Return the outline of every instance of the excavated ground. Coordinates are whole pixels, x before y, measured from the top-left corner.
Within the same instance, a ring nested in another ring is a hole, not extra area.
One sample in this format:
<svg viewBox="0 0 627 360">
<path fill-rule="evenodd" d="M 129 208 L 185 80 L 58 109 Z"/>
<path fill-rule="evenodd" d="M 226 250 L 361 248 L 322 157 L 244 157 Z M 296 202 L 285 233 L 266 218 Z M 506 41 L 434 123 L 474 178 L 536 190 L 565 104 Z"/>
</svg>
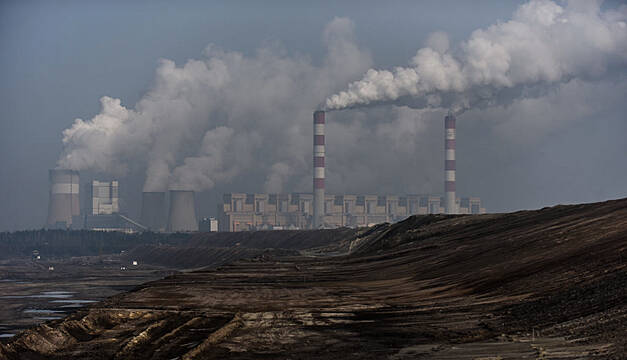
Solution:
<svg viewBox="0 0 627 360">
<path fill-rule="evenodd" d="M 189 271 L 195 268 L 212 268 L 241 259 L 250 258 L 264 254 L 295 255 L 299 250 L 333 244 L 343 239 L 352 237 L 357 231 L 353 229 L 339 229 L 314 232 L 299 231 L 175 234 L 143 234 L 135 235 L 78 231 L 35 231 L 10 234 L 0 233 L 0 342 L 7 342 L 19 331 L 50 320 L 60 319 L 85 306 L 122 292 L 134 289 L 137 285 L 162 278 L 179 271 Z M 41 255 L 39 260 L 30 254 L 36 249 Z M 104 251 L 115 252 L 104 255 L 93 255 Z"/>
<path fill-rule="evenodd" d="M 415 216 L 395 225 L 382 225 L 351 235 L 325 247 L 303 250 L 298 254 L 265 253 L 248 260 L 239 260 L 215 269 L 180 273 L 113 297 L 61 320 L 54 320 L 24 332 L 0 347 L 0 356 L 9 359 L 245 359 L 249 358 L 314 359 L 525 359 L 627 359 L 627 199 L 602 203 L 556 207 L 505 214 L 470 216 Z"/>
</svg>

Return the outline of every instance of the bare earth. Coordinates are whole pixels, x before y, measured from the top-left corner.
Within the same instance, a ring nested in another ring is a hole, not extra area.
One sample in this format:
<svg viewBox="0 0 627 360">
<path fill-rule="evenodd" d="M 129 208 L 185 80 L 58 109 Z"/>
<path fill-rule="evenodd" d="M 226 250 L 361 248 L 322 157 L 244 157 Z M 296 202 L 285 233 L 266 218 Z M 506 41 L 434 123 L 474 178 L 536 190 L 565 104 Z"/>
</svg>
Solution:
<svg viewBox="0 0 627 360">
<path fill-rule="evenodd" d="M 315 249 L 261 252 L 217 268 L 179 273 L 96 303 L 63 319 L 53 320 L 24 332 L 0 346 L 0 357 L 11 359 L 245 359 L 249 358 L 296 359 L 525 359 L 627 359 L 627 199 L 602 203 L 556 207 L 508 214 L 468 216 L 414 216 L 401 223 L 345 233 L 342 238 Z M 173 248 L 152 250 L 181 256 L 190 249 Z"/>
</svg>

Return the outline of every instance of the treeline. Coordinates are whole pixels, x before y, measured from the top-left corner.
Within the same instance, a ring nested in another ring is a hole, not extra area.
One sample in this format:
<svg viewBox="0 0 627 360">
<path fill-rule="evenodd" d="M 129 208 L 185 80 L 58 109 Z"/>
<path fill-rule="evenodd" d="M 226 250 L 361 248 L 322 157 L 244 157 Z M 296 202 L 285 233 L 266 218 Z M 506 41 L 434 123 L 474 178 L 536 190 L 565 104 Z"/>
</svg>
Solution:
<svg viewBox="0 0 627 360">
<path fill-rule="evenodd" d="M 41 230 L 6 232 L 0 233 L 0 259 L 15 257 L 31 256 L 36 249 L 42 257 L 57 257 L 86 256 L 119 253 L 124 250 L 128 250 L 138 245 L 147 244 L 175 244 L 188 240 L 191 235 L 182 233 L 167 234 L 147 232 L 130 234 L 118 232 L 110 232 L 79 230 Z"/>
</svg>

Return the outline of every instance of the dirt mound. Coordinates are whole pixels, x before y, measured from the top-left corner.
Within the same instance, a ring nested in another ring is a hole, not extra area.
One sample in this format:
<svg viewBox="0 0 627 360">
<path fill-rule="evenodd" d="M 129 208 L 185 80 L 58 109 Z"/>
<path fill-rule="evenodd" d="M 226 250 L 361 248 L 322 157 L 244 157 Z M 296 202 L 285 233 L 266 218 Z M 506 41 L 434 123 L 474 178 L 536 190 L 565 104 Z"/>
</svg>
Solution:
<svg viewBox="0 0 627 360">
<path fill-rule="evenodd" d="M 602 203 L 554 207 L 535 211 L 473 216 L 415 216 L 395 225 L 386 224 L 340 236 L 335 245 L 320 240 L 318 251 L 295 254 L 265 254 L 221 266 L 217 269 L 182 273 L 148 284 L 135 291 L 117 296 L 67 319 L 29 330 L 0 349 L 6 358 L 18 358 L 20 353 L 59 359 L 132 357 L 141 359 L 198 358 L 258 358 L 403 359 L 421 358 L 438 359 L 600 358 L 625 359 L 627 322 L 627 199 Z M 303 233 L 303 244 L 318 243 Z M 92 318 L 106 317 L 98 326 Z"/>
<path fill-rule="evenodd" d="M 270 254 L 277 256 L 298 255 L 297 250 L 277 249 L 248 248 L 240 246 L 215 248 L 217 247 L 195 247 L 187 245 L 182 246 L 164 245 L 141 245 L 126 253 L 124 257 L 128 262 L 133 261 L 154 265 L 158 265 L 181 269 L 208 267 L 216 267 L 233 262 L 237 260 L 252 258 L 266 254 Z"/>
<path fill-rule="evenodd" d="M 357 233 L 357 230 L 348 228 L 340 228 L 338 229 L 307 231 L 299 230 L 263 231 L 239 232 L 199 233 L 193 235 L 186 245 L 193 247 L 229 247 L 238 246 L 261 249 L 276 248 L 299 250 L 320 247 L 339 242 L 344 239 L 351 238 Z"/>
</svg>

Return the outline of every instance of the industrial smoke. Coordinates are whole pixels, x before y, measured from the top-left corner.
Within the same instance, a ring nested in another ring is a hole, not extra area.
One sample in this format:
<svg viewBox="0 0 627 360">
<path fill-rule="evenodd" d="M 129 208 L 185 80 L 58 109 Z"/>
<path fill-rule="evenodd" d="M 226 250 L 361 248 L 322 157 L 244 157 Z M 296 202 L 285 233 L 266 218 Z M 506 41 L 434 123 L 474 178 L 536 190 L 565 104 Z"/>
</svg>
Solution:
<svg viewBox="0 0 627 360">
<path fill-rule="evenodd" d="M 58 162 L 58 166 L 78 170 L 88 169 L 121 177 L 133 170 L 146 167 L 144 191 L 157 192 L 178 189 L 209 190 L 217 184 L 227 182 L 243 172 L 255 172 L 265 180 L 265 191 L 280 192 L 298 174 L 309 174 L 309 151 L 301 145 L 309 141 L 311 129 L 307 120 L 300 123 L 296 120 L 310 118 L 312 109 L 329 94 L 355 79 L 372 64 L 367 53 L 357 48 L 353 39 L 353 23 L 346 18 L 335 18 L 325 27 L 324 36 L 327 52 L 320 67 L 301 56 L 288 56 L 282 49 L 274 47 L 262 48 L 253 56 L 249 57 L 237 52 L 224 51 L 214 46 L 207 47 L 204 59 L 191 60 L 180 66 L 169 60 L 162 60 L 157 70 L 153 88 L 132 107 L 125 106 L 120 99 L 105 96 L 100 99 L 102 111 L 90 120 L 77 119 L 63 134 L 64 150 Z"/>
<path fill-rule="evenodd" d="M 387 109 L 386 120 L 367 127 L 364 118 L 375 119 L 375 115 L 354 114 L 352 125 L 337 124 L 333 136 L 344 136 L 334 147 L 334 160 L 346 166 L 334 166 L 326 175 L 328 182 L 346 183 L 358 178 L 372 186 L 380 178 L 370 172 L 375 159 L 380 167 L 390 166 L 383 150 L 362 165 L 363 155 L 358 148 L 365 137 L 375 138 L 369 149 L 394 147 L 396 151 L 412 159 L 417 158 L 415 142 L 396 140 L 423 130 L 415 108 L 452 109 L 455 115 L 467 108 L 506 104 L 516 99 L 539 96 L 554 87 L 574 79 L 584 81 L 602 79 L 627 63 L 627 8 L 604 10 L 595 1 L 573 1 L 563 4 L 545 0 L 533 0 L 519 7 L 510 20 L 474 31 L 466 41 L 451 46 L 445 33 L 431 34 L 425 48 L 418 50 L 407 66 L 388 70 L 371 69 L 372 61 L 368 52 L 357 47 L 353 35 L 353 25 L 349 19 L 336 18 L 327 25 L 323 36 L 327 51 L 318 66 L 304 56 L 290 55 L 279 47 L 265 47 L 250 56 L 209 46 L 201 59 L 179 64 L 163 59 L 156 71 L 153 88 L 132 107 L 113 97 L 101 97 L 101 112 L 89 120 L 77 119 L 63 134 L 64 149 L 58 162 L 59 167 L 75 170 L 91 170 L 120 177 L 134 170 L 145 174 L 144 192 L 162 192 L 171 189 L 206 190 L 244 176 L 257 179 L 266 192 L 303 191 L 311 188 L 311 109 L 324 108 L 334 110 L 384 103 L 402 106 Z"/>
<path fill-rule="evenodd" d="M 369 69 L 360 80 L 350 83 L 347 89 L 329 97 L 325 102 L 328 110 L 349 108 L 381 103 L 391 103 L 419 108 L 432 107 L 448 108 L 458 113 L 472 106 L 489 106 L 507 103 L 517 98 L 542 94 L 545 87 L 568 81 L 575 78 L 594 79 L 603 78 L 612 67 L 625 65 L 627 61 L 627 10 L 623 7 L 618 10 L 601 11 L 599 1 L 570 1 L 563 7 L 552 1 L 544 0 L 533 0 L 521 6 L 510 21 L 493 25 L 487 28 L 474 31 L 470 37 L 456 48 L 450 48 L 447 34 L 435 33 L 429 38 L 428 46 L 420 49 L 406 67 L 397 67 L 392 70 Z"/>
</svg>

